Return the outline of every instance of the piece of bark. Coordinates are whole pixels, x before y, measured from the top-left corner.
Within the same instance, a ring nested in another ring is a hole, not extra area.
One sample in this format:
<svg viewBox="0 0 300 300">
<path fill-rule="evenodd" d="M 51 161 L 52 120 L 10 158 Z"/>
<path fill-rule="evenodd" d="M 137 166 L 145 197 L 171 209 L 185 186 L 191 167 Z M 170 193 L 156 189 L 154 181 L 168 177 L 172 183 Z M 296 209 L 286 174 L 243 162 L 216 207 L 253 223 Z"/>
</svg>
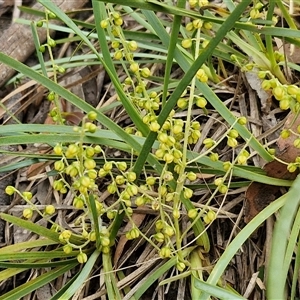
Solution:
<svg viewBox="0 0 300 300">
<path fill-rule="evenodd" d="M 0 38 L 0 52 L 1 52 L 21 62 L 23 62 L 34 52 L 35 48 L 31 31 L 30 26 L 22 24 L 13 23 L 8 29 L 4 31 Z M 63 11 L 69 12 L 77 10 L 84 6 L 89 0 L 78 0 L 74 1 L 66 0 L 53 0 L 52 2 L 58 6 Z M 0 62 L 0 87 L 4 85 L 13 75 L 15 71 L 6 65 Z M 46 32 L 44 28 L 39 28 L 38 33 L 41 44 L 46 40 Z M 23 17 L 29 20 L 37 20 L 40 19 L 36 16 L 25 14 Z M 38 3 L 32 6 L 32 9 L 43 10 L 43 6 Z M 52 22 L 57 22 L 53 20 Z"/>
</svg>

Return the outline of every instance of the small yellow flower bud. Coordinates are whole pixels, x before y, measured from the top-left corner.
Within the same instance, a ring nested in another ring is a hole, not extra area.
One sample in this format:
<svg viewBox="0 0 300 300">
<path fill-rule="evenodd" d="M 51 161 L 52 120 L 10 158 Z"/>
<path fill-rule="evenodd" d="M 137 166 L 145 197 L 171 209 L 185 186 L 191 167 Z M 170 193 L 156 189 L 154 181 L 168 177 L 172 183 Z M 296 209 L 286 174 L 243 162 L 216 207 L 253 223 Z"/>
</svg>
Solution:
<svg viewBox="0 0 300 300">
<path fill-rule="evenodd" d="M 238 144 L 237 140 L 235 138 L 229 137 L 228 136 L 227 145 L 230 147 L 235 148 Z"/>
<path fill-rule="evenodd" d="M 13 186 L 7 186 L 5 189 L 5 193 L 9 195 L 13 195 L 16 190 Z"/>
<path fill-rule="evenodd" d="M 113 167 L 113 166 L 112 162 L 107 162 L 103 165 L 103 169 L 107 172 L 111 171 Z"/>
<path fill-rule="evenodd" d="M 53 215 L 55 212 L 55 207 L 52 205 L 47 205 L 45 208 L 45 213 L 48 215 Z"/>
<path fill-rule="evenodd" d="M 277 100 L 282 100 L 286 94 L 285 89 L 281 86 L 276 86 L 272 91 L 272 92 L 274 96 Z"/>
<path fill-rule="evenodd" d="M 190 48 L 192 45 L 192 39 L 183 39 L 181 43 L 182 47 L 188 49 L 186 48 Z"/>
<path fill-rule="evenodd" d="M 223 178 L 217 178 L 216 180 L 215 178 L 214 184 L 217 186 L 219 186 L 223 184 Z"/>
<path fill-rule="evenodd" d="M 82 264 L 86 262 L 87 262 L 87 254 L 82 252 L 81 252 L 77 255 L 77 259 L 80 264 Z"/>
<path fill-rule="evenodd" d="M 63 171 L 65 167 L 64 163 L 62 162 L 64 161 L 56 161 L 54 164 L 54 169 L 59 172 Z"/>
<path fill-rule="evenodd" d="M 207 100 L 203 97 L 197 97 L 196 101 L 196 105 L 200 108 L 205 108 L 207 104 Z"/>
<path fill-rule="evenodd" d="M 190 199 L 193 195 L 193 190 L 188 188 L 184 187 L 184 191 L 183 194 L 185 198 Z"/>
<path fill-rule="evenodd" d="M 164 258 L 168 258 L 171 257 L 171 249 L 168 247 L 163 247 L 159 252 L 160 257 Z"/>
<path fill-rule="evenodd" d="M 32 193 L 30 192 L 26 192 L 26 191 L 22 193 L 22 195 L 24 199 L 25 200 L 30 201 L 32 198 Z"/>
<path fill-rule="evenodd" d="M 138 72 L 139 70 L 139 64 L 137 63 L 132 63 L 130 66 L 130 70 L 134 73 Z"/>
<path fill-rule="evenodd" d="M 145 78 L 148 78 L 151 74 L 151 72 L 149 68 L 145 67 L 146 68 L 142 68 L 141 71 L 141 76 Z"/>
<path fill-rule="evenodd" d="M 29 208 L 27 208 L 23 210 L 23 217 L 27 219 L 31 219 L 33 215 L 33 210 Z"/>
<path fill-rule="evenodd" d="M 67 244 L 63 246 L 63 249 L 64 253 L 69 254 L 71 253 L 73 249 L 71 245 Z"/>
<path fill-rule="evenodd" d="M 160 129 L 160 126 L 157 121 L 154 121 L 150 123 L 149 128 L 151 131 L 156 132 Z"/>
<path fill-rule="evenodd" d="M 243 116 L 238 118 L 238 123 L 241 125 L 243 125 L 247 124 L 247 118 Z"/>
<path fill-rule="evenodd" d="M 179 272 L 183 272 L 186 267 L 186 265 L 182 262 L 178 262 L 176 265 L 176 267 Z"/>
<path fill-rule="evenodd" d="M 289 130 L 285 129 L 283 130 L 282 130 L 280 134 L 281 138 L 285 139 L 289 137 L 291 133 L 290 132 Z"/>
<path fill-rule="evenodd" d="M 195 219 L 197 216 L 198 215 L 198 211 L 195 209 L 191 209 L 189 210 L 188 211 L 188 217 L 192 219 Z"/>
<path fill-rule="evenodd" d="M 63 149 L 61 145 L 59 144 L 57 144 L 53 149 L 54 153 L 57 155 L 62 155 L 63 153 Z"/>
<path fill-rule="evenodd" d="M 287 170 L 291 173 L 292 173 L 296 171 L 297 169 L 297 165 L 294 163 L 290 163 L 289 165 L 288 163 Z"/>
<path fill-rule="evenodd" d="M 79 197 L 75 197 L 73 201 L 73 206 L 78 209 L 83 209 L 84 207 L 84 201 L 83 199 Z"/>
<path fill-rule="evenodd" d="M 157 233 L 153 236 L 157 242 L 161 243 L 164 242 L 164 235 L 160 232 Z"/>
<path fill-rule="evenodd" d="M 300 138 L 296 138 L 298 139 L 295 139 L 293 143 L 294 147 L 299 148 L 300 148 Z"/>
<path fill-rule="evenodd" d="M 226 171 L 228 171 L 232 166 L 231 162 L 227 161 L 223 163 L 223 169 Z"/>
<path fill-rule="evenodd" d="M 228 187 L 225 185 L 223 184 L 219 186 L 218 189 L 221 194 L 226 194 L 228 190 Z"/>
<path fill-rule="evenodd" d="M 108 20 L 102 20 L 100 23 L 101 28 L 106 29 L 107 28 L 109 24 Z"/>
<path fill-rule="evenodd" d="M 136 179 L 136 173 L 134 172 L 127 172 L 126 175 L 128 181 L 130 182 L 134 182 Z"/>
</svg>

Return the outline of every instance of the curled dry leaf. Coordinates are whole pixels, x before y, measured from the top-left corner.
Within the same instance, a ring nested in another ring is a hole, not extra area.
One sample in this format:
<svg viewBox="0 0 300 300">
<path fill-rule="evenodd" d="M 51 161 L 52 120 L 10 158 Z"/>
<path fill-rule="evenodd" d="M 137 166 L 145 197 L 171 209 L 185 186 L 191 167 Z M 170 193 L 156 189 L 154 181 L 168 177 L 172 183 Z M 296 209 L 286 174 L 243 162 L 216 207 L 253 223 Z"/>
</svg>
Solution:
<svg viewBox="0 0 300 300">
<path fill-rule="evenodd" d="M 245 200 L 245 214 L 244 221 L 247 223 L 251 221 L 257 214 L 273 201 L 282 195 L 281 187 L 255 182 L 251 183 L 246 192 Z M 298 137 L 292 133 L 288 138 L 284 139 L 280 137 L 277 142 L 278 148 L 279 150 L 277 156 L 280 160 L 288 163 L 295 162 L 296 157 L 300 156 L 300 149 L 294 147 L 293 142 Z M 287 166 L 279 161 L 275 160 L 266 164 L 263 169 L 265 170 L 267 176 L 282 179 L 291 180 L 295 179 L 298 174 L 298 171 L 291 173 L 287 170 Z M 297 128 L 300 124 L 300 115 L 297 115 L 290 113 L 284 126 L 284 129 L 288 129 L 294 132 L 297 132 Z"/>
</svg>

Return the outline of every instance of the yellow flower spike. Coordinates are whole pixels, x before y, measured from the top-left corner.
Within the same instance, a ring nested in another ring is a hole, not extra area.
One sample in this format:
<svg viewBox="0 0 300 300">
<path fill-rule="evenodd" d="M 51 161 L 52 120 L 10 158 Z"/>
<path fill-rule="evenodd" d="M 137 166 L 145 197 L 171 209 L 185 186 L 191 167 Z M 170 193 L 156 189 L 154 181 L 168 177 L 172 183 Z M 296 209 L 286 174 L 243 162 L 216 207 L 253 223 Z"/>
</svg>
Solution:
<svg viewBox="0 0 300 300">
<path fill-rule="evenodd" d="M 118 170 L 122 171 L 126 171 L 127 167 L 127 163 L 125 162 L 117 162 L 116 165 L 118 169 Z"/>
<path fill-rule="evenodd" d="M 124 176 L 120 175 L 118 175 L 115 177 L 115 181 L 117 185 L 121 185 L 125 183 L 125 180 Z"/>
<path fill-rule="evenodd" d="M 251 19 L 257 19 L 262 17 L 262 13 L 257 9 L 252 9 L 250 10 L 250 14 L 249 14 Z"/>
<path fill-rule="evenodd" d="M 23 217 L 27 219 L 31 219 L 33 215 L 33 210 L 29 208 L 27 208 L 23 210 Z"/>
<path fill-rule="evenodd" d="M 7 186 L 5 189 L 5 193 L 9 195 L 13 195 L 14 194 L 16 190 L 15 187 L 11 186 Z"/>
<path fill-rule="evenodd" d="M 81 252 L 77 255 L 77 259 L 80 264 L 82 264 L 86 262 L 87 262 L 87 257 L 86 253 Z"/>
<path fill-rule="evenodd" d="M 53 215 L 55 212 L 55 207 L 52 205 L 47 205 L 45 208 L 45 213 L 48 215 Z"/>
</svg>

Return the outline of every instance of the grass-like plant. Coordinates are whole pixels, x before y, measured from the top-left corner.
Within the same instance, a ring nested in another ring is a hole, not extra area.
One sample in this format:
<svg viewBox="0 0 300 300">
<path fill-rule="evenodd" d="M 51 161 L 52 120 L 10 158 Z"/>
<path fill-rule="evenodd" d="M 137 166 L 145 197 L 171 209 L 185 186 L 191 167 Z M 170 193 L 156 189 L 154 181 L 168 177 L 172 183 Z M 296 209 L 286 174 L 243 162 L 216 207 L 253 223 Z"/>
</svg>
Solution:
<svg viewBox="0 0 300 300">
<path fill-rule="evenodd" d="M 236 5 L 233 1 L 225 1 L 226 8 L 211 7 L 206 1 L 179 0 L 173 6 L 172 1 L 138 0 L 124 2 L 92 0 L 94 25 L 70 18 L 50 1 L 38 0 L 45 8 L 45 13 L 33 12 L 40 15 L 41 20 L 31 24 L 39 64 L 31 68 L 0 52 L 0 61 L 17 70 L 19 74 L 9 82 L 16 82 L 27 76 L 48 90 L 46 97 L 51 103 L 49 114 L 54 124 L 15 124 L 0 127 L 0 145 L 47 144 L 52 151 L 45 154 L 0 151 L 8 155 L 24 156 L 24 160 L 2 167 L 0 171 L 5 172 L 27 167 L 35 163 L 51 162 L 52 170 L 45 175 L 51 179 L 54 194 L 62 201 L 68 201 L 73 212 L 68 223 L 59 221 L 57 204 L 39 205 L 31 191 L 21 191 L 13 186 L 6 187 L 6 194 L 19 196 L 25 204 L 21 217 L 4 213 L 0 214 L 2 220 L 36 234 L 36 239 L 3 247 L 0 251 L 0 279 L 4 281 L 30 269 L 38 270 L 35 277 L 5 293 L 0 299 L 19 299 L 70 273 L 75 274 L 58 288 L 52 299 L 77 299 L 81 295 L 88 296 L 88 290 L 80 295 L 94 277 L 100 277 L 105 286 L 97 286 L 96 298 L 106 294 L 108 299 L 143 299 L 143 295 L 157 282 L 161 285 L 188 280 L 191 299 L 245 299 L 238 290 L 232 288 L 222 277 L 232 259 L 264 221 L 280 209 L 280 215 L 276 221 L 266 278 L 267 299 L 272 299 L 289 293 L 293 299 L 296 294 L 299 264 L 295 264 L 291 287 L 287 289 L 285 285 L 292 260 L 299 261 L 297 244 L 299 233 L 298 209 L 299 203 L 298 178 L 294 181 L 267 177 L 259 168 L 247 165 L 251 153 L 269 162 L 274 159 L 273 153 L 248 130 L 246 117 L 234 114 L 219 97 L 215 89 L 227 80 L 226 66 L 234 66 L 245 72 L 255 72 L 262 81 L 262 88 L 272 93 L 283 110 L 291 109 L 296 114 L 299 110 L 299 88 L 288 81 L 283 69 L 284 55 L 274 50 L 273 37 L 283 38 L 298 46 L 300 34 L 282 1 L 261 2 L 245 0 Z M 223 205 L 231 189 L 248 186 L 251 181 L 291 188 L 289 192 L 269 205 L 238 233 L 214 262 L 210 260 L 214 237 L 208 232 L 222 214 Z M 60 75 L 73 68 L 101 64 L 109 77 L 118 99 L 115 103 L 99 109 L 90 105 L 59 84 Z M 135 246 L 145 247 L 154 253 L 145 263 L 147 267 L 135 269 L 138 278 L 133 278 L 114 262 L 114 253 L 123 249 L 121 244 L 130 243 Z M 77 48 L 71 57 L 56 59 L 53 50 L 66 40 L 55 40 L 49 35 L 51 30 L 75 34 L 70 42 L 78 42 Z M 216 139 L 207 132 L 202 138 L 203 119 L 222 123 L 222 132 Z M 108 117 L 108 111 L 123 107 L 130 120 L 130 125 L 124 127 Z M 81 119 L 77 126 L 69 126 L 65 123 L 73 114 L 63 110 L 62 99 L 81 111 Z M 276 7 L 281 10 L 290 28 L 276 28 Z M 41 46 L 36 32 L 42 26 L 47 29 L 47 42 Z M 136 216 L 146 209 L 156 216 L 144 223 Z M 224 146 L 231 154 L 229 160 L 221 159 L 218 152 Z M 111 149 L 122 151 L 124 158 L 116 159 L 110 154 Z M 138 24 L 139 31 L 127 30 L 125 22 Z M 207 194 L 200 206 L 196 199 L 198 192 Z M 50 19 L 60 19 L 64 25 L 52 25 Z M 204 174 L 212 178 L 203 183 L 198 181 Z M 175 67 L 181 70 L 180 76 L 171 76 Z M 47 222 L 44 227 L 36 222 L 42 219 Z M 49 61 L 44 61 L 44 52 L 49 54 Z M 82 48 L 87 52 L 81 55 L 77 54 Z M 215 197 L 222 199 L 216 207 Z M 298 70 L 296 65 L 289 64 L 290 68 Z"/>
</svg>

